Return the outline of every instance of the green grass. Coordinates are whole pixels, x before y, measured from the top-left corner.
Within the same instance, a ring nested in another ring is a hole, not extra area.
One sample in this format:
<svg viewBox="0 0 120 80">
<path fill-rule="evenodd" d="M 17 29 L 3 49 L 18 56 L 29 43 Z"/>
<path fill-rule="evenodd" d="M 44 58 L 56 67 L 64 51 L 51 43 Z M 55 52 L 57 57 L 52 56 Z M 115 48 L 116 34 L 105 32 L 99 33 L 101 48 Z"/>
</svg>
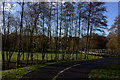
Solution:
<svg viewBox="0 0 120 80">
<path fill-rule="evenodd" d="M 7 70 L 3 70 L 2 73 L 2 78 L 3 76 L 2 80 L 11 79 L 19 80 L 21 78 L 28 73 L 39 69 L 39 68 L 44 67 L 51 64 L 57 64 L 63 62 L 68 62 L 66 61 L 62 61 L 58 62 L 51 62 L 34 65 L 31 65 L 26 67 L 14 69 Z M 94 56 L 90 55 L 88 57 L 90 58 L 88 60 L 96 59 L 101 58 L 103 57 Z M 82 56 L 82 59 L 77 58 L 79 59 L 76 61 L 84 60 L 83 57 L 85 56 L 83 54 L 81 55 L 77 55 L 81 58 Z M 12 56 L 15 58 L 16 56 L 17 55 Z M 76 57 L 76 55 L 73 56 Z M 73 60 L 75 61 L 77 60 Z M 39 55 L 40 55 L 40 54 L 39 53 Z M 36 57 L 35 56 L 35 58 L 36 58 Z"/>
<path fill-rule="evenodd" d="M 42 54 L 40 53 L 33 53 L 33 58 L 34 60 L 38 60 L 41 61 L 42 59 Z M 16 62 L 17 60 L 17 54 L 19 53 L 15 52 L 14 52 L 12 56 L 10 61 L 12 62 Z M 45 56 L 45 60 L 50 61 L 51 59 L 51 53 L 46 53 Z M 28 55 L 25 53 L 24 54 L 24 60 L 22 60 L 23 56 L 22 54 L 21 58 L 21 62 L 24 63 L 26 62 L 27 58 L 26 56 Z M 82 54 L 78 53 L 78 55 L 77 59 L 83 59 L 84 58 L 84 54 Z M 72 55 L 71 53 L 70 57 L 70 61 L 72 58 L 76 59 L 76 54 Z M 91 59 L 92 58 L 98 58 L 98 56 L 89 55 L 88 57 Z M 60 61 L 62 58 L 62 53 L 58 54 L 59 57 L 58 58 Z M 56 59 L 55 58 L 55 54 L 53 52 L 52 54 L 52 60 Z M 68 55 L 69 54 L 65 55 L 66 60 L 68 56 Z M 5 61 L 7 61 L 6 57 L 6 53 L 5 56 Z M 30 59 L 30 54 L 29 56 L 29 61 Z M 37 58 L 37 56 L 38 56 L 38 57 Z"/>
<path fill-rule="evenodd" d="M 14 69 L 6 70 L 2 71 L 2 80 L 6 80 L 11 79 L 19 80 L 21 78 L 26 74 L 35 70 L 37 70 L 42 67 L 44 67 L 51 64 L 56 64 L 60 62 L 53 62 L 51 63 L 47 63 L 35 65 L 33 65 L 21 68 Z"/>
<path fill-rule="evenodd" d="M 106 66 L 97 68 L 92 70 L 89 74 L 89 78 L 93 79 L 94 80 L 99 80 L 104 79 L 104 80 L 108 79 L 106 80 L 111 79 L 119 80 L 118 79 L 120 80 L 120 63 L 118 64 L 113 64 Z"/>
</svg>

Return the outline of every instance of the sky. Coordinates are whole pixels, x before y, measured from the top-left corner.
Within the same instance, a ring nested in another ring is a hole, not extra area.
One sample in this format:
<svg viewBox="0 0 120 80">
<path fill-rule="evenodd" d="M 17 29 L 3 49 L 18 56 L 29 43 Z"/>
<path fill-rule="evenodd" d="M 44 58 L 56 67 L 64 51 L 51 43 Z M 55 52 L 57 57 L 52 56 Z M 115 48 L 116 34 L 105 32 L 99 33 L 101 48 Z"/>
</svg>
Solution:
<svg viewBox="0 0 120 80">
<path fill-rule="evenodd" d="M 107 12 L 106 14 L 108 23 L 106 24 L 108 24 L 108 28 L 110 28 L 112 24 L 113 26 L 115 17 L 119 16 L 118 15 L 118 2 L 106 2 L 105 4 Z M 104 31 L 106 32 L 106 37 L 109 33 L 108 30 Z M 11 7 L 8 7 L 8 11 L 9 9 Z M 16 6 L 15 4 L 14 6 Z"/>
<path fill-rule="evenodd" d="M 106 16 L 107 14 L 107 19 L 108 23 L 106 24 L 108 24 L 108 28 L 110 28 L 113 23 L 114 25 L 114 20 L 116 16 L 117 18 L 118 14 L 118 2 L 106 2 L 105 6 L 106 6 L 107 11 Z M 106 29 L 106 34 L 109 34 L 107 30 Z"/>
</svg>

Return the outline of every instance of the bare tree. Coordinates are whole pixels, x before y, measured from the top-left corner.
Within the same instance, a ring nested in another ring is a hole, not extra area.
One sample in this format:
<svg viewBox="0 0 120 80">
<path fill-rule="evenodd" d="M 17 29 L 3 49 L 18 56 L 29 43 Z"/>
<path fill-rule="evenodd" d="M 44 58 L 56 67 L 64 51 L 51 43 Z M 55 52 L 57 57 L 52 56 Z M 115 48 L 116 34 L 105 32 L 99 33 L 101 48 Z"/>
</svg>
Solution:
<svg viewBox="0 0 120 80">
<path fill-rule="evenodd" d="M 21 9 L 22 13 L 21 11 L 21 17 L 20 28 L 19 41 L 19 48 L 17 58 L 17 64 L 16 62 L 17 68 L 19 67 L 21 54 L 20 51 L 21 53 L 21 44 L 22 38 L 21 33 L 22 35 L 23 22 L 23 18 L 24 14 L 23 16 L 24 10 L 24 0 L 22 3 L 22 11 Z"/>
</svg>

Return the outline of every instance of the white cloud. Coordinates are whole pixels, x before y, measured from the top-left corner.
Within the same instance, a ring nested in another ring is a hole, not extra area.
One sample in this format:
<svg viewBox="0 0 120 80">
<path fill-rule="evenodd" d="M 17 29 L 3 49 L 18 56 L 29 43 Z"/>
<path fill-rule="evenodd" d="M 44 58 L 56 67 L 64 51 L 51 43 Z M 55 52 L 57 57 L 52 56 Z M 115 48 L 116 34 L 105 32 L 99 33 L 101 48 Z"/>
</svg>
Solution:
<svg viewBox="0 0 120 80">
<path fill-rule="evenodd" d="M 16 4 L 13 4 L 13 7 L 16 7 Z"/>
<path fill-rule="evenodd" d="M 65 3 L 65 1 L 62 1 L 62 3 Z"/>
<path fill-rule="evenodd" d="M 5 3 L 5 5 L 4 10 L 7 11 L 16 11 L 10 8 L 15 7 L 16 7 L 16 4 Z M 1 8 L 3 9 L 3 5 Z"/>
</svg>

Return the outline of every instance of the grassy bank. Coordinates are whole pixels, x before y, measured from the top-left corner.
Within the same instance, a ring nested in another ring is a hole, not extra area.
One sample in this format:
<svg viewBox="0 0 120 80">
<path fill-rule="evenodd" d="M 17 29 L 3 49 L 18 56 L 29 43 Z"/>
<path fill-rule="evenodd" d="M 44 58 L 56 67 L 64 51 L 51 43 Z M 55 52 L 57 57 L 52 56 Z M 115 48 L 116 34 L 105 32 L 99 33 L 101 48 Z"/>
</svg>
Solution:
<svg viewBox="0 0 120 80">
<path fill-rule="evenodd" d="M 102 79 L 107 80 L 105 79 L 109 80 L 113 79 L 118 80 L 120 80 L 120 63 L 118 64 L 113 64 L 106 66 L 97 68 L 92 70 L 89 74 L 89 78 L 91 78 L 93 80 L 104 80 Z"/>
<path fill-rule="evenodd" d="M 57 64 L 63 62 L 68 62 L 66 61 L 62 61 L 58 62 L 52 62 L 39 64 L 35 65 L 31 65 L 26 67 L 20 68 L 15 69 L 5 70 L 2 71 L 2 75 L 3 79 L 1 80 L 7 80 L 5 79 L 9 80 L 7 79 L 13 79 L 18 80 L 28 73 L 39 69 L 39 68 L 47 66 L 51 64 Z M 88 57 L 90 58 L 88 60 L 98 59 L 99 58 L 103 58 L 101 57 L 89 55 Z M 83 60 L 85 59 L 80 59 Z M 76 60 L 79 61 L 81 60 Z"/>
</svg>

